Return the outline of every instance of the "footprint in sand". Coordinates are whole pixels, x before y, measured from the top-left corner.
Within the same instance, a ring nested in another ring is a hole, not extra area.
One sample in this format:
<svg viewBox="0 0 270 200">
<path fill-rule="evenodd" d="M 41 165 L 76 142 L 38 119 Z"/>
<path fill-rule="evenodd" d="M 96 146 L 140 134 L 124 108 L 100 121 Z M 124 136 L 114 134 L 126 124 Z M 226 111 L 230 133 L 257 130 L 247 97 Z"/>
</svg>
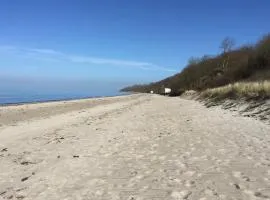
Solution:
<svg viewBox="0 0 270 200">
<path fill-rule="evenodd" d="M 25 194 L 24 192 L 27 188 L 28 187 L 24 187 L 22 188 L 17 188 L 19 189 L 11 188 L 7 188 L 5 191 L 1 192 L 0 193 L 0 198 L 1 200 L 4 199 L 23 199 L 25 198 Z"/>
<path fill-rule="evenodd" d="M 253 197 L 263 199 L 270 199 L 270 195 L 267 195 L 262 192 L 256 191 L 256 192 L 249 190 L 244 190 L 244 193 L 251 197 L 252 198 Z"/>
<path fill-rule="evenodd" d="M 195 187 L 195 181 L 190 180 L 186 180 L 185 182 L 185 186 L 188 188 Z"/>
<path fill-rule="evenodd" d="M 244 173 L 236 171 L 234 173 L 233 171 L 233 176 L 238 179 L 242 179 L 241 180 L 249 182 L 250 180 L 250 178 L 246 175 L 244 175 Z"/>
<path fill-rule="evenodd" d="M 208 196 L 219 196 L 217 192 L 213 189 L 212 188 L 208 188 L 204 190 L 204 193 Z"/>
<path fill-rule="evenodd" d="M 187 171 L 182 174 L 189 177 L 191 177 L 197 172 L 193 171 Z"/>
<path fill-rule="evenodd" d="M 174 191 L 171 193 L 171 197 L 176 200 L 184 200 L 189 198 L 189 197 L 192 193 L 193 192 L 186 190 L 185 190 L 178 192 L 179 191 Z"/>
</svg>

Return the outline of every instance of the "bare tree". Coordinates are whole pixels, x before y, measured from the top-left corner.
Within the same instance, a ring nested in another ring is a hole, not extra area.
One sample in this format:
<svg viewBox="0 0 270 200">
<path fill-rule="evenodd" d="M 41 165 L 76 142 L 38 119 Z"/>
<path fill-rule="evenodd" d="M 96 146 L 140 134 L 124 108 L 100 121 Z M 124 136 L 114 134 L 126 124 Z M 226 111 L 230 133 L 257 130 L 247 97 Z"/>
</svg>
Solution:
<svg viewBox="0 0 270 200">
<path fill-rule="evenodd" d="M 235 42 L 233 38 L 227 37 L 221 42 L 220 49 L 222 49 L 222 53 L 224 54 L 224 59 L 222 64 L 221 65 L 222 70 L 225 71 L 229 64 L 229 54 L 226 53 L 230 52 L 235 44 Z"/>
<path fill-rule="evenodd" d="M 227 37 L 225 38 L 224 39 L 221 43 L 220 48 L 221 50 L 222 48 L 223 53 L 227 53 L 227 52 L 231 51 L 232 48 L 235 44 L 235 42 L 233 38 Z"/>
<path fill-rule="evenodd" d="M 195 57 L 191 57 L 190 59 L 189 57 L 188 64 L 189 65 L 194 65 L 199 63 L 200 62 L 200 58 Z"/>
</svg>

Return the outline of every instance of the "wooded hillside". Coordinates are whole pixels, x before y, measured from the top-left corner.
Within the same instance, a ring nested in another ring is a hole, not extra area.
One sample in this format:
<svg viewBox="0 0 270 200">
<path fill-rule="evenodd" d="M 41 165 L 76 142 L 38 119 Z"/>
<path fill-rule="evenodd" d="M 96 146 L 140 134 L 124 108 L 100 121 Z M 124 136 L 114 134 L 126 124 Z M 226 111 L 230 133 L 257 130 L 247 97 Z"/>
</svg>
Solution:
<svg viewBox="0 0 270 200">
<path fill-rule="evenodd" d="M 136 85 L 124 88 L 122 91 L 144 92 L 148 92 L 152 90 L 156 93 L 161 93 L 163 87 L 168 87 L 172 89 L 172 95 L 179 95 L 186 90 L 196 90 L 201 91 L 209 88 L 213 88 L 226 85 L 232 83 L 246 81 L 255 81 L 270 80 L 270 33 L 253 45 L 248 45 L 233 49 L 234 41 L 230 38 L 225 38 L 222 42 L 220 47 L 222 51 L 221 53 L 215 56 L 204 56 L 200 58 L 191 58 L 188 65 L 179 73 L 160 81 L 154 83 L 143 85 Z"/>
</svg>

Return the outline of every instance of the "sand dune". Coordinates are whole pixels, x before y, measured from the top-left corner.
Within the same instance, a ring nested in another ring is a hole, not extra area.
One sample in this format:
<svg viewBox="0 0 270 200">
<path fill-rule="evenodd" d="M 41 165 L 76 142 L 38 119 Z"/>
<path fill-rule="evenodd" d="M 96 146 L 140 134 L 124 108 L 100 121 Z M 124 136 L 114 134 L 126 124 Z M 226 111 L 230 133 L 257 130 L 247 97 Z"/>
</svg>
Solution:
<svg viewBox="0 0 270 200">
<path fill-rule="evenodd" d="M 216 107 L 208 108 L 195 101 L 151 95 L 131 95 L 131 96 L 35 104 L 12 106 L 0 108 L 0 199 L 48 199 L 109 200 L 120 200 L 185 199 L 191 200 L 232 199 L 270 199 L 270 126 L 260 121 L 251 118 L 247 118 Z"/>
</svg>

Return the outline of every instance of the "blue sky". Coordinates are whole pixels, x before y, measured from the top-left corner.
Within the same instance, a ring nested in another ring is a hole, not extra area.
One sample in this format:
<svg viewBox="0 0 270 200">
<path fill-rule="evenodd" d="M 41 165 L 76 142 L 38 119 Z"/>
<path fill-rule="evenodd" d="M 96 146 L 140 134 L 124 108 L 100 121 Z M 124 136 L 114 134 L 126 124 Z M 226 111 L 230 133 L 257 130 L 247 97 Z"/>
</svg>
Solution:
<svg viewBox="0 0 270 200">
<path fill-rule="evenodd" d="M 179 72 L 184 67 L 191 56 L 199 56 L 217 54 L 219 50 L 219 45 L 222 39 L 227 36 L 234 38 L 237 44 L 252 43 L 265 34 L 269 32 L 270 6 L 270 0 L 230 0 L 225 1 L 217 0 L 191 0 L 187 1 L 175 0 L 78 0 L 1 0 L 0 8 L 0 80 L 8 80 L 13 83 L 27 80 L 27 82 L 39 83 L 39 87 L 53 81 L 62 81 L 68 88 L 75 83 L 81 88 L 85 84 L 107 84 L 109 88 L 118 88 L 133 83 L 141 83 L 155 81 Z"/>
</svg>

